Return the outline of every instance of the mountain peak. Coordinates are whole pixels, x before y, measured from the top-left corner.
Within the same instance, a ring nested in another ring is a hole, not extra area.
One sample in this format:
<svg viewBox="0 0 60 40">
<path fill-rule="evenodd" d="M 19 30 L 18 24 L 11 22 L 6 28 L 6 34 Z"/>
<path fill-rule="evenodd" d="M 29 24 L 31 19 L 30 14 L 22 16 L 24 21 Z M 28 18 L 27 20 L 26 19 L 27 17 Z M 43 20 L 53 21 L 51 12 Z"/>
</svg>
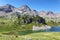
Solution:
<svg viewBox="0 0 60 40">
<path fill-rule="evenodd" d="M 24 6 L 22 6 L 20 7 L 30 8 L 26 5 L 22 5 Z"/>
<path fill-rule="evenodd" d="M 31 11 L 31 9 L 26 5 L 24 5 L 19 8 L 20 10 L 25 12 L 26 11 Z"/>
<path fill-rule="evenodd" d="M 6 4 L 5 6 L 7 7 L 11 7 L 13 8 L 15 7 L 10 4 Z"/>
<path fill-rule="evenodd" d="M 49 14 L 53 14 L 53 12 L 52 11 L 48 11 L 47 14 L 48 15 Z"/>
<path fill-rule="evenodd" d="M 0 11 L 6 12 L 7 13 L 12 12 L 15 7 L 9 4 L 7 4 L 5 5 L 0 7 Z"/>
</svg>

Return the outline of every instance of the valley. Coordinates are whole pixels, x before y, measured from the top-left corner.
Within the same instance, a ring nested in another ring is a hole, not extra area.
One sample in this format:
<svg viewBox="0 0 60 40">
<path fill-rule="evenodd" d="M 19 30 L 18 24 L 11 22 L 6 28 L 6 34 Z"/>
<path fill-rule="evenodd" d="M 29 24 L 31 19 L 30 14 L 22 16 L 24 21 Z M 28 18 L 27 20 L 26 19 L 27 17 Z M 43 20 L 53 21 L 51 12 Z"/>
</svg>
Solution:
<svg viewBox="0 0 60 40">
<path fill-rule="evenodd" d="M 0 7 L 0 40 L 60 40 L 59 36 L 60 37 L 59 33 L 60 34 L 60 30 L 57 31 L 54 31 L 52 30 L 52 27 L 55 27 L 55 26 L 58 27 L 56 30 L 60 27 L 60 18 L 59 17 L 60 17 L 60 14 L 59 15 L 52 12 L 52 11 L 46 11 L 46 12 L 45 11 L 39 12 L 35 10 L 30 9 L 27 5 L 24 5 L 19 8 L 17 8 L 9 4 L 6 4 L 6 5 Z M 48 30 L 52 30 L 52 31 L 48 31 Z M 36 28 L 33 28 L 33 27 L 36 27 Z M 47 30 L 47 29 L 49 29 Z M 59 26 L 59 27 L 58 27 Z M 34 30 L 33 29 L 34 29 Z M 54 30 L 55 30 L 55 29 Z M 46 31 L 45 30 L 46 30 Z M 53 31 L 53 32 L 52 31 Z"/>
</svg>

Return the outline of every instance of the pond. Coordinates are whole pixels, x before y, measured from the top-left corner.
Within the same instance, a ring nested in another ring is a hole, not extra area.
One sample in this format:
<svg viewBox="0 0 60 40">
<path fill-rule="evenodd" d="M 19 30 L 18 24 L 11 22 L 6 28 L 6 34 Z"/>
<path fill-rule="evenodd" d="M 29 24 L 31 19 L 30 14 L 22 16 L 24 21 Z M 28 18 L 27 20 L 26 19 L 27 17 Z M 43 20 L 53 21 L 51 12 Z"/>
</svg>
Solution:
<svg viewBox="0 0 60 40">
<path fill-rule="evenodd" d="M 60 32 L 60 26 L 54 26 L 49 30 L 45 30 L 44 32 Z"/>
<path fill-rule="evenodd" d="M 60 32 L 60 27 L 58 26 L 53 26 L 51 29 L 51 31 L 56 32 Z"/>
</svg>

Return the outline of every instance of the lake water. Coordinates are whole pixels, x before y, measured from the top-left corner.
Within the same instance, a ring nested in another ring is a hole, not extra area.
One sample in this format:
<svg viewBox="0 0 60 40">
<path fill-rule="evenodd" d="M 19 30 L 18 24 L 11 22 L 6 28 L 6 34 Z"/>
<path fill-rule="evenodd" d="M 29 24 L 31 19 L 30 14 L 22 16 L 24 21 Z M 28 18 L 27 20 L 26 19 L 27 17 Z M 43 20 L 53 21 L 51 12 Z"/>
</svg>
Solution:
<svg viewBox="0 0 60 40">
<path fill-rule="evenodd" d="M 44 30 L 47 32 L 60 32 L 60 27 L 58 26 L 54 26 L 49 30 Z"/>
<path fill-rule="evenodd" d="M 59 26 L 55 26 L 51 28 L 51 31 L 56 32 L 60 32 L 60 27 Z"/>
</svg>

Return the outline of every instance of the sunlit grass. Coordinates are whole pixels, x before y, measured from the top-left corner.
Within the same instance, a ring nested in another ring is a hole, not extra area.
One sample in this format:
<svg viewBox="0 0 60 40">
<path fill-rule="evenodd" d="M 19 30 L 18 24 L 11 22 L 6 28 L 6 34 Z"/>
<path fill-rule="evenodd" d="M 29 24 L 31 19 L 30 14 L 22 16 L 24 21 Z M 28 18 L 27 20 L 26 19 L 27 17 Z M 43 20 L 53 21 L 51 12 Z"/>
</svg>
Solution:
<svg viewBox="0 0 60 40">
<path fill-rule="evenodd" d="M 17 37 L 14 35 L 2 35 L 1 33 L 0 38 L 0 40 L 25 40 L 29 38 L 33 40 L 60 40 L 60 32 L 41 32 L 37 33 L 33 33 L 25 35 L 20 36 L 22 35 L 18 35 L 18 37 Z"/>
</svg>

